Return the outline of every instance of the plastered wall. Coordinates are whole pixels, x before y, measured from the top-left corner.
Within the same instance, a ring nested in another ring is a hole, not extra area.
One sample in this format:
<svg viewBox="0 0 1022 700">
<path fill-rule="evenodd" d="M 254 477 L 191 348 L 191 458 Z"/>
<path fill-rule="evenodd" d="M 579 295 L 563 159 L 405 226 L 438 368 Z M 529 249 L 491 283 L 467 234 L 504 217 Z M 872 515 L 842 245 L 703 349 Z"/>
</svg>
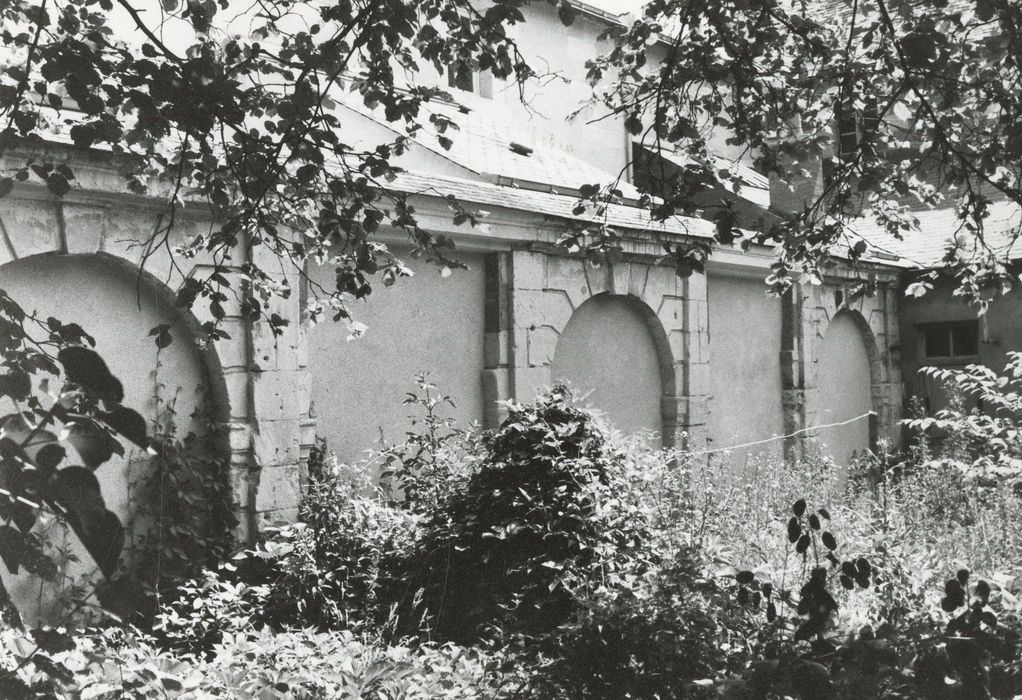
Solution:
<svg viewBox="0 0 1022 700">
<path fill-rule="evenodd" d="M 716 449 L 782 435 L 784 426 L 781 404 L 781 301 L 767 295 L 765 282 L 758 276 L 738 275 L 711 271 L 708 279 L 709 341 L 711 369 L 711 390 L 708 418 L 709 447 Z M 764 445 L 737 449 L 730 455 L 734 464 L 741 467 L 751 457 L 762 455 L 777 457 L 782 453 L 783 443 L 776 441 Z"/>
<path fill-rule="evenodd" d="M 585 404 L 603 413 L 614 426 L 627 435 L 643 431 L 655 431 L 650 441 L 655 447 L 661 444 L 662 421 L 660 399 L 663 394 L 659 357 L 653 337 L 645 321 L 625 297 L 602 294 L 591 298 L 575 310 L 567 324 L 559 335 L 551 368 L 551 380 L 568 382 Z"/>
<path fill-rule="evenodd" d="M 416 275 L 398 281 L 393 287 L 377 286 L 366 302 L 352 303 L 350 310 L 356 320 L 369 326 L 365 336 L 349 341 L 348 325 L 326 321 L 308 332 L 309 370 L 312 376 L 312 402 L 317 434 L 326 438 L 330 449 L 343 459 L 354 460 L 379 443 L 381 435 L 390 443 L 402 440 L 411 427 L 407 418 L 419 410 L 402 404 L 408 392 L 417 391 L 414 380 L 416 374 L 429 371 L 429 379 L 453 399 L 457 407 L 442 409 L 464 426 L 483 417 L 481 374 L 483 367 L 483 263 L 481 255 L 459 252 L 457 258 L 469 267 L 442 278 L 436 265 L 422 261 L 405 260 Z M 310 272 L 315 282 L 330 290 L 334 285 L 334 268 L 326 264 Z"/>
<path fill-rule="evenodd" d="M 870 359 L 861 329 L 850 314 L 838 314 L 827 326 L 821 341 L 817 369 L 818 420 L 820 424 L 844 423 L 872 410 L 871 388 L 872 382 Z M 869 420 L 856 420 L 853 422 L 816 431 L 816 442 L 819 449 L 832 457 L 837 464 L 847 465 L 856 453 L 861 454 L 871 448 Z"/>
</svg>

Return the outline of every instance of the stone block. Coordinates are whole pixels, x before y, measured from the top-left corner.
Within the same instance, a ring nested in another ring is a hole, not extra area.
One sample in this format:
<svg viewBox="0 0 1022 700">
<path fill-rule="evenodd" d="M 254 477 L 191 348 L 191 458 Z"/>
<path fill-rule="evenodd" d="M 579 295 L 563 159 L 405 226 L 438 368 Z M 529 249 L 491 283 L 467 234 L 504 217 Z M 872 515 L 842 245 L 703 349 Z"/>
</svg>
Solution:
<svg viewBox="0 0 1022 700">
<path fill-rule="evenodd" d="M 711 362 L 709 343 L 709 335 L 706 331 L 688 332 L 687 335 L 688 343 L 686 356 L 689 363 L 698 364 Z"/>
<path fill-rule="evenodd" d="M 282 508 L 258 513 L 256 521 L 257 528 L 261 531 L 269 527 L 275 527 L 290 524 L 296 522 L 299 517 L 299 510 L 297 506 L 290 508 Z"/>
<path fill-rule="evenodd" d="M 688 363 L 685 368 L 685 374 L 687 378 L 685 390 L 688 395 L 698 395 L 709 394 L 711 390 L 711 365 L 708 363 Z"/>
<path fill-rule="evenodd" d="M 301 458 L 301 421 L 297 419 L 278 420 L 270 421 L 261 420 L 257 414 L 257 422 L 252 435 L 253 461 L 264 469 L 285 464 L 297 464 Z"/>
<path fill-rule="evenodd" d="M 673 268 L 661 265 L 648 267 L 644 297 L 653 309 L 658 308 L 660 299 L 666 296 L 671 297 L 683 298 L 686 296 L 684 284 L 675 273 Z"/>
<path fill-rule="evenodd" d="M 528 363 L 530 367 L 549 366 L 553 361 L 559 336 L 558 332 L 550 326 L 542 326 L 529 329 L 528 337 Z"/>
<path fill-rule="evenodd" d="M 500 331 L 484 334 L 484 362 L 486 366 L 491 367 L 507 366 L 510 361 L 508 350 L 508 331 Z"/>
<path fill-rule="evenodd" d="M 671 333 L 669 332 L 676 329 L 681 330 L 685 330 L 685 301 L 682 297 L 668 295 L 660 298 L 656 307 L 657 310 L 656 315 L 666 332 Z"/>
<path fill-rule="evenodd" d="M 651 265 L 636 263 L 630 263 L 630 272 L 627 293 L 637 298 L 641 299 L 650 305 L 647 299 L 647 281 L 650 271 Z"/>
<path fill-rule="evenodd" d="M 576 308 L 590 297 L 590 289 L 583 261 L 579 259 L 557 256 L 548 256 L 546 263 L 547 269 L 546 288 L 564 290 L 572 305 Z"/>
<path fill-rule="evenodd" d="M 249 366 L 247 329 L 245 320 L 237 318 L 228 318 L 221 322 L 221 328 L 230 335 L 230 339 L 215 343 L 214 347 L 222 370 L 246 370 Z"/>
<path fill-rule="evenodd" d="M 514 251 L 512 255 L 513 273 L 513 284 L 516 289 L 541 290 L 547 288 L 546 260 L 547 256 L 541 253 L 525 251 Z"/>
<path fill-rule="evenodd" d="M 264 467 L 259 472 L 259 478 L 255 501 L 255 511 L 262 513 L 278 510 L 297 509 L 301 500 L 301 471 L 298 464 Z"/>
<path fill-rule="evenodd" d="M 88 204 L 65 201 L 62 206 L 62 211 L 65 230 L 65 240 L 67 252 L 71 254 L 91 254 L 100 251 L 102 247 L 107 215 L 107 207 L 99 205 Z"/>
<path fill-rule="evenodd" d="M 0 204 L 0 216 L 15 255 L 20 258 L 62 250 L 62 225 L 58 215 L 57 205 L 51 201 L 5 198 Z"/>
<path fill-rule="evenodd" d="M 251 385 L 253 415 L 260 420 L 278 420 L 300 418 L 303 412 L 302 407 L 307 405 L 310 388 L 311 374 L 301 370 L 274 370 L 253 373 Z"/>
<path fill-rule="evenodd" d="M 633 268 L 632 264 L 625 262 L 609 265 L 610 273 L 610 285 L 609 290 L 612 294 L 619 295 L 629 294 L 631 287 L 631 276 Z"/>
<path fill-rule="evenodd" d="M 229 475 L 232 496 L 236 511 L 250 510 L 254 508 L 259 476 L 258 471 L 247 465 L 233 465 Z"/>
<path fill-rule="evenodd" d="M 296 318 L 296 314 L 290 314 L 291 323 L 281 329 L 281 335 L 275 335 L 267 321 L 255 321 L 250 324 L 251 332 L 252 362 L 262 370 L 298 370 L 301 366 L 301 333 Z"/>
<path fill-rule="evenodd" d="M 248 372 L 241 370 L 229 370 L 224 372 L 224 377 L 229 405 L 229 414 L 232 419 L 247 419 L 250 415 L 251 395 Z"/>
<path fill-rule="evenodd" d="M 251 448 L 251 428 L 247 423 L 235 422 L 227 424 L 228 432 L 228 443 L 232 454 L 247 454 Z"/>
<path fill-rule="evenodd" d="M 601 293 L 611 291 L 612 287 L 612 267 L 608 264 L 597 265 L 591 262 L 586 261 L 583 268 L 585 272 L 589 290 L 589 296 L 594 296 Z"/>
<path fill-rule="evenodd" d="M 292 321 L 296 324 L 298 330 L 297 359 L 298 367 L 303 368 L 308 366 L 309 362 L 309 338 L 310 328 L 307 322 L 303 320 Z M 301 316 L 301 310 L 299 310 L 299 320 Z"/>
<path fill-rule="evenodd" d="M 498 403 L 511 397 L 510 376 L 509 370 L 504 368 L 482 370 L 482 381 L 483 415 L 484 427 L 491 429 L 497 428 L 507 415 L 506 409 Z"/>
<path fill-rule="evenodd" d="M 574 311 L 573 305 L 565 292 L 558 290 L 537 291 L 533 290 L 516 290 L 513 299 L 514 306 L 513 315 L 516 324 L 525 327 L 536 327 L 546 325 L 559 330 L 564 328 Z"/>
<path fill-rule="evenodd" d="M 308 457 L 316 437 L 317 419 L 309 417 L 300 419 L 300 460 L 302 464 L 307 464 Z"/>
<path fill-rule="evenodd" d="M 708 302 L 700 300 L 688 299 L 686 303 L 687 323 L 686 330 L 693 332 L 707 333 L 709 329 Z"/>
<path fill-rule="evenodd" d="M 687 350 L 686 345 L 688 341 L 687 334 L 681 329 L 668 329 L 667 334 L 668 344 L 670 348 L 673 362 L 681 362 L 685 360 Z"/>
</svg>

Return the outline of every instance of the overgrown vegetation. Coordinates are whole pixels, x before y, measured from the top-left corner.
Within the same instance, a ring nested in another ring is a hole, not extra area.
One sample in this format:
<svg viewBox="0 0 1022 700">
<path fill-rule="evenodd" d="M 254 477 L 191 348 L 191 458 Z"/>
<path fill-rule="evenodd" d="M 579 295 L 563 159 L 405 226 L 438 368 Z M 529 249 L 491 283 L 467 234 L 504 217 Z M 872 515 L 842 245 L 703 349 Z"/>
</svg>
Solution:
<svg viewBox="0 0 1022 700">
<path fill-rule="evenodd" d="M 133 697 L 400 697 L 867 698 L 1008 698 L 1022 691 L 1019 546 L 1012 531 L 1022 508 L 1009 477 L 1000 486 L 961 479 L 958 516 L 945 518 L 948 496 L 937 447 L 924 439 L 905 456 L 878 451 L 853 466 L 847 476 L 823 459 L 786 464 L 763 458 L 737 472 L 729 459 L 707 463 L 649 449 L 642 436 L 615 439 L 561 387 L 527 406 L 510 403 L 506 422 L 493 435 L 459 431 L 441 415 L 447 398 L 423 377 L 407 404 L 421 411 L 405 444 L 386 447 L 369 465 L 389 464 L 382 484 L 369 478 L 369 468 L 319 456 L 299 523 L 268 532 L 264 543 L 182 586 L 148 633 L 107 629 L 69 635 L 57 630 L 7 634 L 5 664 L 11 697 L 59 696 Z M 943 445 L 958 444 L 948 421 Z M 992 541 L 986 551 L 976 545 L 984 536 Z"/>
</svg>

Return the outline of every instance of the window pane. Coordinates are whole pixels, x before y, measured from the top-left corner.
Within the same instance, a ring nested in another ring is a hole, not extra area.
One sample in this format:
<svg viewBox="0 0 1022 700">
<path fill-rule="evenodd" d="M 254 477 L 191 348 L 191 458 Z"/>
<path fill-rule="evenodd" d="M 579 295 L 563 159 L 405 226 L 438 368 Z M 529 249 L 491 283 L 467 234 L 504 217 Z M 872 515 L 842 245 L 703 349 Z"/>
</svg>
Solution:
<svg viewBox="0 0 1022 700">
<path fill-rule="evenodd" d="M 923 327 L 925 342 L 925 353 L 927 357 L 948 357 L 952 356 L 949 330 L 947 325 L 928 325 Z"/>
<path fill-rule="evenodd" d="M 978 323 L 974 322 L 953 324 L 951 331 L 952 341 L 952 348 L 954 356 L 973 356 L 978 355 Z"/>
<path fill-rule="evenodd" d="M 474 88 L 473 73 L 470 67 L 462 63 L 456 63 L 450 65 L 448 69 L 448 82 L 449 86 L 463 91 L 472 92 Z"/>
</svg>

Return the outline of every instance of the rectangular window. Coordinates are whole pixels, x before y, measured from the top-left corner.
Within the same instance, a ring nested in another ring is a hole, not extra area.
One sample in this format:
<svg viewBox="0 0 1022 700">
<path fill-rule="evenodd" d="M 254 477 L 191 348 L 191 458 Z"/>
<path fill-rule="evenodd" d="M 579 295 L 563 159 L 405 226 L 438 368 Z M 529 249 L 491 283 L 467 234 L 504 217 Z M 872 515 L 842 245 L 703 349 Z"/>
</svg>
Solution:
<svg viewBox="0 0 1022 700">
<path fill-rule="evenodd" d="M 448 85 L 453 88 L 468 92 L 475 92 L 475 82 L 473 72 L 470 66 L 463 63 L 453 63 L 448 68 Z"/>
<path fill-rule="evenodd" d="M 493 75 L 488 71 L 473 70 L 471 66 L 457 61 L 448 66 L 447 75 L 448 86 L 461 91 L 473 93 L 483 98 L 492 99 L 493 95 Z"/>
<path fill-rule="evenodd" d="M 921 327 L 925 348 L 925 357 L 929 359 L 950 359 L 973 360 L 978 357 L 979 334 L 977 321 L 965 321 L 962 322 L 927 324 Z"/>
</svg>

